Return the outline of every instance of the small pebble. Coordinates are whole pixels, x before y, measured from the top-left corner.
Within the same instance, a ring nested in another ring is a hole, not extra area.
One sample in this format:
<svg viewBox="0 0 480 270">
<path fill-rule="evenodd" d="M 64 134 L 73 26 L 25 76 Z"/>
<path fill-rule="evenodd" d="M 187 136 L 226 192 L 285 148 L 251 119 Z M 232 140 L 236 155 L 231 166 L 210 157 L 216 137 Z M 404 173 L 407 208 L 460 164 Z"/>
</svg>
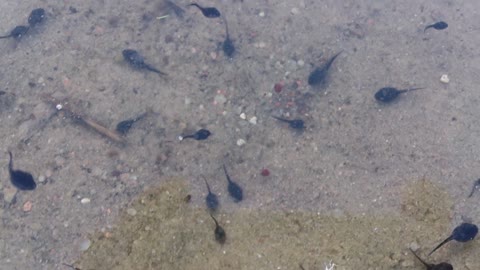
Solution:
<svg viewBox="0 0 480 270">
<path fill-rule="evenodd" d="M 299 13 L 299 9 L 297 8 L 292 8 L 291 11 L 292 14 L 295 15 Z"/>
<path fill-rule="evenodd" d="M 88 249 L 90 246 L 91 245 L 91 241 L 88 239 L 84 239 L 86 240 L 82 240 L 82 241 L 79 245 L 79 247 L 80 251 L 84 251 L 88 250 Z"/>
<path fill-rule="evenodd" d="M 261 11 L 259 14 L 260 17 L 264 17 L 265 16 L 265 12 Z"/>
<path fill-rule="evenodd" d="M 249 121 L 249 123 L 253 124 L 254 125 L 258 124 L 257 123 L 257 117 L 253 116 L 255 117 L 251 117 Z"/>
<path fill-rule="evenodd" d="M 38 182 L 43 183 L 46 181 L 46 177 L 44 175 L 40 175 L 38 178 Z"/>
<path fill-rule="evenodd" d="M 25 202 L 23 206 L 23 210 L 24 212 L 28 212 L 31 211 L 33 205 L 31 201 L 26 201 L 28 202 Z"/>
<path fill-rule="evenodd" d="M 17 192 L 17 189 L 13 187 L 11 188 L 6 187 L 3 191 L 3 195 L 4 201 L 8 204 L 12 203 L 14 199 Z"/>
<path fill-rule="evenodd" d="M 264 168 L 263 170 L 262 168 L 261 175 L 265 177 L 270 175 L 270 173 L 268 169 Z"/>
<path fill-rule="evenodd" d="M 245 113 L 241 113 L 240 116 L 241 119 L 245 120 L 246 118 L 246 114 Z"/>
<path fill-rule="evenodd" d="M 304 62 L 303 60 L 299 60 L 298 59 L 297 64 L 299 67 L 303 67 L 305 63 Z"/>
<path fill-rule="evenodd" d="M 447 74 L 443 74 L 440 79 L 441 82 L 446 84 L 449 83 L 449 78 Z"/>
<path fill-rule="evenodd" d="M 412 251 L 416 252 L 420 247 L 418 243 L 417 242 L 414 242 L 410 243 L 409 247 Z"/>
<path fill-rule="evenodd" d="M 215 105 L 219 104 L 223 104 L 227 101 L 226 97 L 222 94 L 217 94 L 214 98 L 214 103 Z"/>
<path fill-rule="evenodd" d="M 82 198 L 81 201 L 82 204 L 85 204 L 90 203 L 90 199 L 88 198 Z"/>
<path fill-rule="evenodd" d="M 127 210 L 127 214 L 129 214 L 131 216 L 135 216 L 137 212 L 134 208 L 128 208 Z"/>
<path fill-rule="evenodd" d="M 283 88 L 283 84 L 281 83 L 276 83 L 274 86 L 274 90 L 276 93 L 280 93 L 281 92 Z"/>
<path fill-rule="evenodd" d="M 246 141 L 242 139 L 238 139 L 237 141 L 237 145 L 240 146 L 244 145 L 245 143 L 246 145 Z"/>
<path fill-rule="evenodd" d="M 217 54 L 216 52 L 212 52 L 211 51 L 210 56 L 212 59 L 212 60 L 216 60 L 218 55 Z"/>
</svg>

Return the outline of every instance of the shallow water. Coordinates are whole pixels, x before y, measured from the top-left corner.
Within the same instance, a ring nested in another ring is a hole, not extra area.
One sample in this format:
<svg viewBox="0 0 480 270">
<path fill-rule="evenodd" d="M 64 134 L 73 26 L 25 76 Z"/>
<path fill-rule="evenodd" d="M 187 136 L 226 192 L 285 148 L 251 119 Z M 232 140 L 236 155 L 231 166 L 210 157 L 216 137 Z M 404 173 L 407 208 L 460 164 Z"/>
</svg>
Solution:
<svg viewBox="0 0 480 270">
<path fill-rule="evenodd" d="M 408 247 L 416 247 L 422 256 L 463 221 L 478 223 L 479 214 L 476 207 L 480 194 L 467 198 L 478 175 L 478 131 L 477 84 L 478 11 L 480 4 L 475 1 L 453 2 L 406 1 L 398 2 L 364 1 L 207 1 L 200 4 L 217 7 L 228 22 L 230 37 L 237 50 L 232 60 L 221 52 L 226 30 L 222 19 L 207 19 L 195 8 L 185 8 L 184 18 L 177 17 L 163 1 L 84 1 L 74 4 L 48 0 L 35 3 L 0 3 L 4 16 L 0 19 L 1 31 L 7 33 L 17 25 L 26 24 L 30 10 L 42 6 L 48 14 L 44 23 L 30 30 L 21 40 L 0 39 L 1 56 L 0 134 L 5 155 L 0 185 L 0 265 L 6 269 L 66 269 L 61 263 L 74 263 L 83 269 L 109 269 L 114 266 L 99 264 L 129 251 L 140 237 L 128 224 L 143 228 L 148 224 L 158 242 L 178 233 L 182 238 L 167 243 L 183 247 L 139 245 L 140 256 L 125 256 L 115 264 L 118 269 L 191 269 L 208 264 L 211 269 L 295 269 L 322 269 L 331 259 L 338 269 L 415 269 L 421 266 L 408 252 Z M 154 228 L 139 213 L 125 221 L 125 212 L 145 196 L 169 186 L 172 178 L 178 179 L 179 195 L 191 194 L 191 202 L 168 215 L 158 208 L 164 227 Z M 477 239 L 467 244 L 449 243 L 428 259 L 433 262 L 450 261 L 456 269 L 477 269 L 480 263 L 474 255 L 479 246 Z M 220 199 L 219 221 L 231 236 L 223 247 L 218 246 L 203 202 L 207 192 L 202 174 Z M 33 192 L 17 192 L 9 182 L 7 150 L 13 151 L 15 168 L 33 173 L 39 187 Z M 84 125 L 90 121 L 113 131 L 117 123 L 147 113 L 135 123 L 124 139 L 111 139 Z M 121 51 L 128 48 L 138 50 L 152 66 L 168 74 L 165 78 L 149 71 L 135 70 L 123 61 Z M 418 86 L 426 89 L 402 94 L 393 104 L 381 105 L 372 98 L 378 89 L 388 86 L 404 89 Z M 340 51 L 323 85 L 313 88 L 306 83 L 309 73 Z M 244 190 L 244 201 L 235 203 L 228 197 L 222 164 L 227 166 L 230 175 Z M 178 140 L 178 136 L 201 129 L 207 128 L 213 133 L 206 141 Z M 302 118 L 307 126 L 303 132 L 297 132 L 272 117 Z M 120 234 L 126 238 L 114 251 L 98 238 Z M 442 20 L 450 24 L 446 30 L 424 29 L 426 25 Z M 441 83 L 441 75 L 448 74 L 450 83 Z M 270 170 L 270 176 L 260 175 L 263 168 Z M 154 262 L 168 257 L 163 266 Z M 59 103 L 64 108 L 57 113 L 55 106 Z M 304 233 L 287 224 L 305 228 Z M 189 2 L 176 1 L 182 8 Z"/>
</svg>

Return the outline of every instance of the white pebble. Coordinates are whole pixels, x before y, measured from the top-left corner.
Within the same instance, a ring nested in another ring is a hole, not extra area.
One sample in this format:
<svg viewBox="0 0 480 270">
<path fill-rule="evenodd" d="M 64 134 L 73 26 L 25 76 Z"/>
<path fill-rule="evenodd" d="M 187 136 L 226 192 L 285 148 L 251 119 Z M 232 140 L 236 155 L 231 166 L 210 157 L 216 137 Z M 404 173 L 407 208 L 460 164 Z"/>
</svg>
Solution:
<svg viewBox="0 0 480 270">
<path fill-rule="evenodd" d="M 90 248 L 91 242 L 89 239 L 86 239 L 82 241 L 79 246 L 80 251 L 84 251 L 88 250 L 89 246 Z"/>
<path fill-rule="evenodd" d="M 132 215 L 130 216 L 135 216 L 137 212 L 134 208 L 128 208 L 127 210 L 127 214 Z"/>
<path fill-rule="evenodd" d="M 259 14 L 260 17 L 264 17 L 265 16 L 265 12 L 261 11 Z"/>
<path fill-rule="evenodd" d="M 246 142 L 246 141 L 242 139 L 238 139 L 237 141 L 237 145 L 240 146 L 244 145 Z"/>
<path fill-rule="evenodd" d="M 297 8 L 292 8 L 291 11 L 292 14 L 295 15 L 299 13 L 299 9 Z"/>
<path fill-rule="evenodd" d="M 241 119 L 245 120 L 246 118 L 246 114 L 245 113 L 241 113 L 240 116 Z"/>
<path fill-rule="evenodd" d="M 56 107 L 57 110 L 60 110 L 64 107 L 60 104 L 57 104 Z"/>
<path fill-rule="evenodd" d="M 446 84 L 449 83 L 449 78 L 447 74 L 443 74 L 440 79 L 441 82 Z"/>
<path fill-rule="evenodd" d="M 257 123 L 257 117 L 253 116 L 255 117 L 251 117 L 249 121 L 250 123 L 256 125 Z"/>
<path fill-rule="evenodd" d="M 225 103 L 227 100 L 225 96 L 221 94 L 217 94 L 214 98 L 214 103 L 215 105 L 218 104 L 220 105 Z"/>
<path fill-rule="evenodd" d="M 45 182 L 46 178 L 44 175 L 40 175 L 38 179 L 39 182 L 41 183 Z"/>
<path fill-rule="evenodd" d="M 85 204 L 90 203 L 90 199 L 88 198 L 82 198 L 81 201 L 82 204 Z"/>
<path fill-rule="evenodd" d="M 301 67 L 304 66 L 304 61 L 302 60 L 298 60 L 297 63 L 297 65 Z"/>
</svg>

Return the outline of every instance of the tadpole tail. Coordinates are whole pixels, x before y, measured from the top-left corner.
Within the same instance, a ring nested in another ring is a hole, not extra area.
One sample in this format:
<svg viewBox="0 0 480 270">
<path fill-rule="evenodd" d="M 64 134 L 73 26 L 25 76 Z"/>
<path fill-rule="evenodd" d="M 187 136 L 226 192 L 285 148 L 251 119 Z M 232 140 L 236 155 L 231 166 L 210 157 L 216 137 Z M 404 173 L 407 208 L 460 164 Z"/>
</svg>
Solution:
<svg viewBox="0 0 480 270">
<path fill-rule="evenodd" d="M 210 214 L 211 217 L 215 223 L 216 226 L 219 227 L 219 225 L 217 221 L 213 216 L 214 215 Z"/>
<path fill-rule="evenodd" d="M 223 169 L 225 173 L 227 180 L 230 184 L 231 180 L 226 169 L 226 167 L 224 163 L 223 165 Z"/>
<path fill-rule="evenodd" d="M 425 87 L 421 87 L 417 88 L 412 88 L 406 90 L 408 91 L 413 91 L 418 90 L 425 89 Z"/>
<path fill-rule="evenodd" d="M 198 4 L 194 3 L 190 4 L 188 4 L 187 7 L 192 6 L 194 6 L 201 10 L 202 9 Z"/>
<path fill-rule="evenodd" d="M 13 157 L 11 151 L 8 151 L 10 159 L 9 162 L 9 171 L 13 171 Z"/>
<path fill-rule="evenodd" d="M 289 120 L 283 118 L 277 117 L 272 115 L 272 117 L 280 121 L 284 122 L 289 123 Z"/>
<path fill-rule="evenodd" d="M 169 75 L 155 68 L 148 65 L 145 65 L 145 68 L 150 71 L 154 72 L 160 75 L 166 76 Z"/>
<path fill-rule="evenodd" d="M 204 180 L 205 182 L 209 193 L 211 193 L 211 191 L 208 183 L 206 179 L 202 174 L 201 176 Z"/>
<path fill-rule="evenodd" d="M 409 249 L 416 258 L 423 264 L 428 267 L 431 266 L 422 259 L 410 248 Z"/>
<path fill-rule="evenodd" d="M 337 53 L 337 54 L 332 57 L 326 65 L 327 69 L 329 69 L 332 64 L 337 57 L 343 52 L 343 50 Z"/>
<path fill-rule="evenodd" d="M 434 248 L 428 255 L 429 257 L 432 254 L 438 249 L 445 244 L 453 239 L 453 236 L 450 236 Z"/>
<path fill-rule="evenodd" d="M 468 196 L 468 198 L 472 197 L 476 189 L 476 185 L 475 184 L 472 188 L 471 192 Z"/>
<path fill-rule="evenodd" d="M 475 181 L 470 194 L 469 194 L 468 198 L 472 197 L 477 188 L 480 186 L 480 179 L 478 179 Z"/>
</svg>

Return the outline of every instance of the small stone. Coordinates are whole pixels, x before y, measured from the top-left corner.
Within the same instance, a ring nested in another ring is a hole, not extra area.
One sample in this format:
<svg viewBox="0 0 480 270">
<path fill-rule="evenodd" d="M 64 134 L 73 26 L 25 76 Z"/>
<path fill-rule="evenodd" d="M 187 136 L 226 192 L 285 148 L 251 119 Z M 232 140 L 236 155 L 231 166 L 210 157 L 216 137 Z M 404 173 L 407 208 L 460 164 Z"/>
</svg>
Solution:
<svg viewBox="0 0 480 270">
<path fill-rule="evenodd" d="M 237 145 L 240 146 L 244 145 L 245 143 L 246 145 L 246 141 L 242 139 L 238 139 L 237 141 Z"/>
<path fill-rule="evenodd" d="M 299 12 L 300 12 L 298 8 L 293 8 L 292 7 L 291 12 L 293 15 L 299 14 Z"/>
<path fill-rule="evenodd" d="M 49 169 L 47 169 L 45 173 L 45 177 L 48 178 L 49 178 L 53 175 L 53 171 Z"/>
<path fill-rule="evenodd" d="M 84 239 L 84 241 L 83 239 L 79 245 L 79 249 L 80 251 L 84 251 L 88 250 L 89 246 L 90 248 L 91 242 L 89 239 Z"/>
<path fill-rule="evenodd" d="M 39 183 L 44 183 L 46 181 L 46 177 L 44 175 L 40 175 L 38 178 Z"/>
<path fill-rule="evenodd" d="M 303 60 L 299 60 L 298 59 L 297 64 L 299 67 L 303 67 L 305 63 L 304 62 Z"/>
<path fill-rule="evenodd" d="M 128 208 L 127 210 L 127 214 L 131 216 L 135 216 L 137 213 L 137 211 L 133 208 Z"/>
<path fill-rule="evenodd" d="M 443 74 L 440 79 L 441 82 L 445 84 L 448 84 L 449 82 L 449 78 L 447 74 Z"/>
<path fill-rule="evenodd" d="M 264 17 L 265 16 L 265 12 L 261 11 L 259 14 L 260 17 Z"/>
<path fill-rule="evenodd" d="M 412 251 L 416 252 L 420 247 L 418 243 L 417 242 L 414 242 L 410 243 L 409 247 Z"/>
<path fill-rule="evenodd" d="M 259 48 L 265 48 L 266 47 L 266 43 L 264 42 L 259 42 L 258 45 Z"/>
<path fill-rule="evenodd" d="M 257 123 L 257 118 L 258 117 L 254 116 L 250 118 L 249 123 L 253 124 L 254 125 L 258 124 Z"/>
<path fill-rule="evenodd" d="M 274 90 L 276 93 L 280 93 L 282 91 L 283 87 L 283 83 L 276 83 L 274 86 Z"/>
<path fill-rule="evenodd" d="M 246 114 L 245 113 L 241 113 L 240 116 L 241 119 L 245 120 L 246 118 Z"/>
<path fill-rule="evenodd" d="M 227 101 L 226 97 L 222 94 L 218 94 L 214 97 L 214 101 L 213 101 L 215 105 L 219 104 L 223 104 Z"/>
<path fill-rule="evenodd" d="M 31 211 L 33 205 L 31 201 L 26 201 L 28 202 L 25 202 L 23 206 L 23 210 L 24 212 L 28 212 Z"/>
<path fill-rule="evenodd" d="M 87 204 L 90 203 L 91 200 L 88 198 L 82 198 L 80 202 L 83 204 Z"/>
<path fill-rule="evenodd" d="M 216 52 L 212 52 L 211 51 L 210 56 L 212 59 L 212 60 L 216 60 L 218 55 Z"/>
<path fill-rule="evenodd" d="M 4 201 L 8 204 L 12 203 L 14 199 L 17 192 L 18 191 L 14 188 L 8 188 L 8 187 L 3 190 Z"/>
</svg>

